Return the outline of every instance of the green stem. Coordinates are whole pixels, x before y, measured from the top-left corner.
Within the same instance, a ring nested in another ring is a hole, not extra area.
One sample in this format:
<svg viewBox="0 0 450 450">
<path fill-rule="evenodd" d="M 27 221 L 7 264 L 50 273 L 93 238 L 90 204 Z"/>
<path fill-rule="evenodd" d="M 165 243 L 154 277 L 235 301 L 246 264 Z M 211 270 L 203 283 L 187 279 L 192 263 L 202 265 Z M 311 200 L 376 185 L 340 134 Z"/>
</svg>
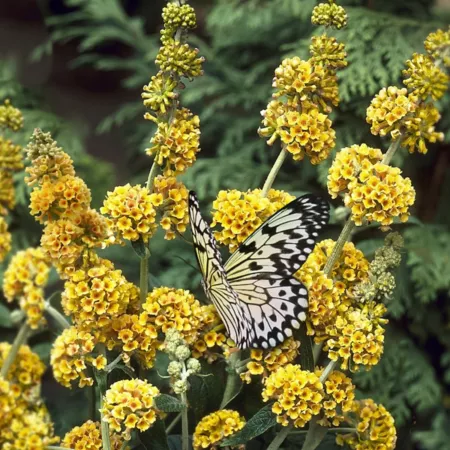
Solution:
<svg viewBox="0 0 450 450">
<path fill-rule="evenodd" d="M 187 397 L 186 393 L 182 393 L 181 396 L 181 401 L 184 403 L 185 407 L 181 412 L 182 430 L 182 450 L 189 450 L 189 438 L 188 417 L 188 408 Z"/>
<path fill-rule="evenodd" d="M 29 334 L 31 330 L 28 324 L 24 322 L 21 327 L 7 355 L 1 368 L 0 373 L 0 377 L 6 379 L 8 371 L 9 371 L 19 351 L 21 346 L 25 343 Z"/>
<path fill-rule="evenodd" d="M 289 425 L 290 426 L 282 427 L 282 428 L 277 434 L 267 449 L 268 450 L 277 450 L 281 445 L 292 430 L 293 426 Z"/>
<path fill-rule="evenodd" d="M 317 365 L 324 343 L 322 342 L 323 343 L 315 344 L 314 343 L 313 350 L 313 357 L 315 365 Z"/>
<path fill-rule="evenodd" d="M 140 257 L 140 302 L 142 306 L 145 302 L 148 294 L 148 289 L 149 267 L 149 262 L 150 252 L 146 249 L 146 253 L 145 257 Z"/>
<path fill-rule="evenodd" d="M 320 380 L 323 384 L 325 382 L 330 374 L 334 369 L 338 362 L 339 361 L 330 361 L 322 373 L 322 375 L 320 376 Z"/>
<path fill-rule="evenodd" d="M 351 218 L 349 218 L 346 223 L 341 233 L 336 242 L 332 252 L 326 263 L 324 270 L 325 275 L 329 276 L 335 263 L 338 259 L 342 251 L 345 244 L 350 238 L 352 232 L 355 226 L 355 225 Z"/>
<path fill-rule="evenodd" d="M 104 405 L 104 397 L 106 393 L 107 387 L 107 373 L 104 371 L 95 371 L 98 386 L 100 402 L 99 401 L 100 411 L 101 432 L 102 438 L 102 450 L 111 450 L 110 434 L 109 429 L 109 424 L 104 419 L 103 407 Z M 106 349 L 103 344 L 99 349 L 102 354 L 106 356 Z"/>
<path fill-rule="evenodd" d="M 228 375 L 223 397 L 220 405 L 220 409 L 223 409 L 232 399 L 235 392 L 236 387 L 236 383 L 240 381 L 239 379 L 239 375 L 236 370 L 240 360 L 240 351 L 236 351 L 230 355 L 228 362 Z"/>
<path fill-rule="evenodd" d="M 399 138 L 391 143 L 388 149 L 383 158 L 382 163 L 387 165 L 391 163 L 392 158 L 399 147 L 401 138 L 401 135 Z"/>
<path fill-rule="evenodd" d="M 166 429 L 166 433 L 169 434 L 177 424 L 181 418 L 181 413 L 178 413 L 176 417 L 173 420 L 168 426 Z"/>
<path fill-rule="evenodd" d="M 70 327 L 71 326 L 63 314 L 60 313 L 57 309 L 52 306 L 47 302 L 45 307 L 45 311 L 57 322 L 61 329 L 65 329 Z"/>
<path fill-rule="evenodd" d="M 153 189 L 153 184 L 159 167 L 157 163 L 156 162 L 156 155 L 149 173 L 146 185 L 147 190 L 148 190 L 151 192 Z"/>
<path fill-rule="evenodd" d="M 318 416 L 314 416 L 311 420 L 309 424 L 309 428 L 303 445 L 302 450 L 315 450 L 319 446 L 326 434 L 328 430 L 328 428 L 322 426 L 317 423 L 318 419 Z"/>
<path fill-rule="evenodd" d="M 356 428 L 348 427 L 338 427 L 334 428 L 329 428 L 328 431 L 333 432 L 351 433 L 356 433 L 357 431 L 357 429 Z"/>
<path fill-rule="evenodd" d="M 89 417 L 92 421 L 96 421 L 97 420 L 96 399 L 96 392 L 95 385 L 93 385 L 88 387 L 87 388 L 88 403 L 89 409 Z"/>
<path fill-rule="evenodd" d="M 261 193 L 262 197 L 267 197 L 268 193 L 271 188 L 278 173 L 286 157 L 287 153 L 287 152 L 284 147 L 283 147 L 270 172 L 265 182 Z"/>
</svg>

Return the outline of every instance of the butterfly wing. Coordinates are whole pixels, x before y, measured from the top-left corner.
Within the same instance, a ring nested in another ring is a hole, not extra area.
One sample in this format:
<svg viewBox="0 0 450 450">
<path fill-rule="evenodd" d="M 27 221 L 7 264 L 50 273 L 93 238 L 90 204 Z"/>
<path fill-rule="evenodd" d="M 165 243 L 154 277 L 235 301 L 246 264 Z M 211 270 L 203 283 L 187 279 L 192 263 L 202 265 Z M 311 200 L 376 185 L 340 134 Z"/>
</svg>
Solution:
<svg viewBox="0 0 450 450">
<path fill-rule="evenodd" d="M 299 328 L 301 322 L 305 320 L 308 304 L 308 294 L 306 288 L 292 276 L 299 269 L 313 249 L 319 232 L 327 222 L 329 217 L 329 208 L 326 202 L 314 195 L 306 195 L 296 199 L 274 214 L 260 227 L 242 243 L 235 253 L 230 257 L 224 266 L 229 285 L 240 301 L 243 316 L 251 320 L 251 324 L 246 326 L 254 331 L 249 342 L 251 346 L 266 348 L 276 346 L 292 334 L 292 329 Z"/>
</svg>

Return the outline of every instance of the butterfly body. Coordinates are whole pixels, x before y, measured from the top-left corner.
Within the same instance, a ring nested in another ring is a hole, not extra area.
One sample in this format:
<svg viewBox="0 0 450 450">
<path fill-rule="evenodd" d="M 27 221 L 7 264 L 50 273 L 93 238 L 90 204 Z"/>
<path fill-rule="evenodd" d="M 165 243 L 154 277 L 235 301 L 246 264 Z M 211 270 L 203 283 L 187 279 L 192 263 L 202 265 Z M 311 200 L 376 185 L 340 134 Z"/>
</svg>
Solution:
<svg viewBox="0 0 450 450">
<path fill-rule="evenodd" d="M 299 329 L 301 322 L 305 321 L 308 304 L 308 294 L 306 288 L 293 275 L 301 266 L 312 251 L 319 232 L 328 220 L 328 205 L 322 200 L 311 195 L 299 197 L 274 214 L 242 243 L 224 264 L 210 227 L 201 216 L 197 199 L 195 193 L 191 191 L 189 197 L 190 219 L 196 255 L 203 277 L 203 286 L 206 294 L 216 308 L 224 323 L 231 338 L 241 350 L 249 347 L 260 348 L 267 348 L 276 346 L 292 335 L 294 329 Z"/>
</svg>

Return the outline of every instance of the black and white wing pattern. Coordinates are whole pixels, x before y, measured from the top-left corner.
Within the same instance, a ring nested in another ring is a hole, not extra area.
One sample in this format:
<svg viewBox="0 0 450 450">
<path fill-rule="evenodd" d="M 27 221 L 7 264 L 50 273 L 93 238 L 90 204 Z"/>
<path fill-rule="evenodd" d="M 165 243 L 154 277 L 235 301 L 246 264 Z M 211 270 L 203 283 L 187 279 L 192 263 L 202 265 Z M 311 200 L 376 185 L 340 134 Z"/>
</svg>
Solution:
<svg viewBox="0 0 450 450">
<path fill-rule="evenodd" d="M 301 266 L 313 249 L 319 232 L 328 221 L 329 213 L 328 204 L 315 196 L 307 195 L 294 200 L 269 218 L 266 222 L 244 241 L 238 249 L 223 266 L 216 242 L 208 225 L 201 216 L 195 194 L 190 192 L 190 218 L 197 258 L 204 277 L 204 288 L 207 295 L 217 308 L 231 337 L 240 348 L 267 348 L 276 346 L 292 334 L 292 330 L 299 327 L 301 322 L 305 320 L 308 303 L 306 288 L 292 276 Z"/>
</svg>

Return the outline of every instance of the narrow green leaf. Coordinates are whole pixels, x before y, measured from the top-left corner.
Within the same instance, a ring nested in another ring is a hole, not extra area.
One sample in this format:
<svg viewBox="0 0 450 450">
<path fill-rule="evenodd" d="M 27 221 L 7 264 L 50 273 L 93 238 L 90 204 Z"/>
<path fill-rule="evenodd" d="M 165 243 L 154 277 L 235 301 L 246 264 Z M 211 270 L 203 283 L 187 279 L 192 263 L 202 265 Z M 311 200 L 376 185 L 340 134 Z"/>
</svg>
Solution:
<svg viewBox="0 0 450 450">
<path fill-rule="evenodd" d="M 13 323 L 11 319 L 11 315 L 10 311 L 5 305 L 0 303 L 0 327 L 9 328 L 13 328 Z"/>
<path fill-rule="evenodd" d="M 299 331 L 299 338 L 301 343 L 300 348 L 300 363 L 303 370 L 307 370 L 313 372 L 315 367 L 314 360 L 313 352 L 312 341 L 311 337 L 307 335 L 306 325 L 302 325 Z"/>
<path fill-rule="evenodd" d="M 155 398 L 155 407 L 161 411 L 169 413 L 174 412 L 179 412 L 185 409 L 185 405 L 181 401 L 176 398 L 166 394 L 161 394 Z"/>
<path fill-rule="evenodd" d="M 275 413 L 272 412 L 272 405 L 270 404 L 261 409 L 247 422 L 243 429 L 230 438 L 222 442 L 221 447 L 238 445 L 242 445 L 260 435 L 277 424 Z"/>
<path fill-rule="evenodd" d="M 131 242 L 132 247 L 137 255 L 141 258 L 148 258 L 149 254 L 149 251 L 146 245 L 142 239 L 141 237 L 139 240 Z"/>
<path fill-rule="evenodd" d="M 144 447 L 148 450 L 170 450 L 168 445 L 166 432 L 164 422 L 161 420 L 157 420 L 148 431 L 139 434 L 139 437 Z"/>
</svg>

